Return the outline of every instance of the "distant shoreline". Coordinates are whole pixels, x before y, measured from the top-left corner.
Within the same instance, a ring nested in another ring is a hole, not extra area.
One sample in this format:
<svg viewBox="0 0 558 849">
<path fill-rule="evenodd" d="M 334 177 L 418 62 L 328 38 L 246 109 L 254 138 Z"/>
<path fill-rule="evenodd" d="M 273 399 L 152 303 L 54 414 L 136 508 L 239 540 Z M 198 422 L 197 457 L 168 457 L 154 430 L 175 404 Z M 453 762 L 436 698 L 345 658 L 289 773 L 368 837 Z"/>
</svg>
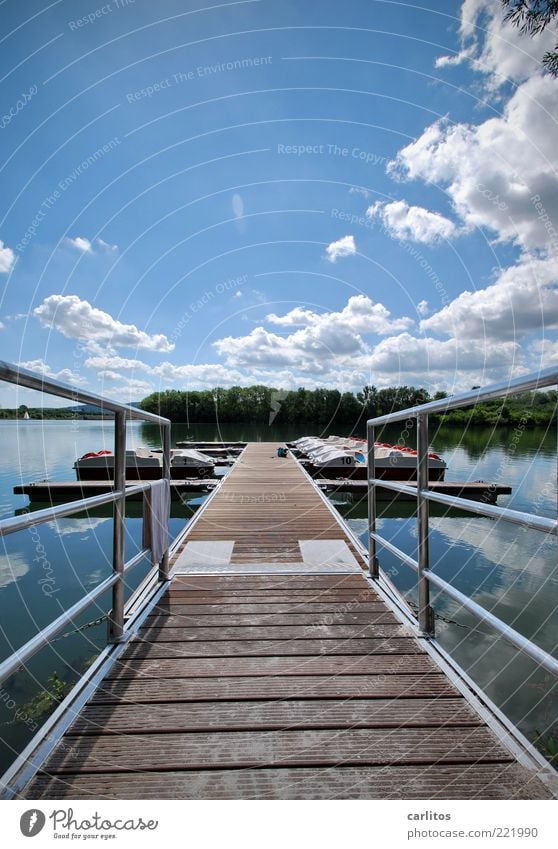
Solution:
<svg viewBox="0 0 558 849">
<path fill-rule="evenodd" d="M 512 429 L 520 427 L 523 431 L 539 428 L 556 427 L 557 423 L 556 417 L 545 420 L 531 420 L 522 415 L 515 419 L 495 421 L 480 420 L 475 418 L 470 419 L 460 411 L 461 415 L 454 414 L 430 416 L 431 424 L 438 427 L 467 428 L 471 427 L 480 428 L 491 428 L 498 427 Z M 109 414 L 105 415 L 95 415 L 91 414 L 83 415 L 33 415 L 30 410 L 29 420 L 17 415 L 3 415 L 0 409 L 0 421 L 20 421 L 24 423 L 28 421 L 101 421 L 114 422 L 114 416 Z M 173 420 L 171 425 L 183 425 L 192 428 L 198 425 L 203 426 L 216 426 L 223 424 L 230 426 L 261 425 L 267 423 L 241 420 L 221 422 L 214 420 L 190 422 Z M 365 428 L 366 420 L 362 419 L 351 426 L 345 421 L 328 423 L 328 427 L 337 429 L 341 433 L 348 431 L 352 434 Z M 293 422 L 287 422 L 277 421 L 276 427 L 289 426 L 296 424 L 309 429 L 323 428 L 323 423 L 307 421 Z"/>
<path fill-rule="evenodd" d="M 10 414 L 12 411 L 0 410 L 0 421 L 30 421 L 53 420 L 69 421 L 76 420 L 101 420 L 114 421 L 114 415 L 110 414 L 103 415 L 99 414 L 58 414 L 55 412 L 52 414 L 46 414 L 46 412 L 39 413 L 29 410 L 29 418 L 25 419 L 18 413 Z"/>
<path fill-rule="evenodd" d="M 443 392 L 436 392 L 432 397 L 426 389 L 409 386 L 396 386 L 379 389 L 369 384 L 357 393 L 322 388 L 286 390 L 260 385 L 245 387 L 215 388 L 211 390 L 168 390 L 154 393 L 129 405 L 169 419 L 172 423 L 216 425 L 309 426 L 313 428 L 334 428 L 347 434 L 364 429 L 367 420 L 408 409 L 433 401 L 442 401 L 450 396 Z M 432 425 L 464 428 L 475 425 L 488 427 L 505 426 L 524 430 L 540 426 L 547 427 L 556 422 L 558 394 L 555 390 L 522 393 L 451 410 L 447 413 L 429 414 Z M 0 409 L 0 419 L 21 420 L 28 414 L 29 420 L 114 420 L 114 414 L 101 405 L 86 404 L 67 407 L 21 407 Z"/>
</svg>

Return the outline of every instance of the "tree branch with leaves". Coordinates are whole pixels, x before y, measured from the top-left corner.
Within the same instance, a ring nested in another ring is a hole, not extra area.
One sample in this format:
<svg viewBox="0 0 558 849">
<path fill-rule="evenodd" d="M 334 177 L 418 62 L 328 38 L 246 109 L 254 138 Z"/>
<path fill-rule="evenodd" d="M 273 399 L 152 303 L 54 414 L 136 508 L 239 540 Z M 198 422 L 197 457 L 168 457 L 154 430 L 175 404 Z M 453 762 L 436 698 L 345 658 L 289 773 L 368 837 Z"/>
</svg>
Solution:
<svg viewBox="0 0 558 849">
<path fill-rule="evenodd" d="M 503 6 L 507 10 L 504 19 L 519 28 L 520 32 L 531 37 L 541 33 L 546 27 L 558 21 L 558 0 L 501 0 Z M 542 64 L 546 73 L 558 78 L 558 41 L 553 51 L 547 51 L 542 58 Z"/>
</svg>

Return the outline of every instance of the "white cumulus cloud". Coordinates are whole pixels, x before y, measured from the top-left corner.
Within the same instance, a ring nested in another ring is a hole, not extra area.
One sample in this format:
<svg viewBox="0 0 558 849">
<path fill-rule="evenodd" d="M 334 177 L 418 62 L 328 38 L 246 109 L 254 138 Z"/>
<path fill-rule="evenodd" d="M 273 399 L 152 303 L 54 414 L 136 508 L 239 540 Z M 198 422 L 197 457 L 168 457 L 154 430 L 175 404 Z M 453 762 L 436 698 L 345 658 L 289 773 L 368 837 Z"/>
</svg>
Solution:
<svg viewBox="0 0 558 849">
<path fill-rule="evenodd" d="M 533 370 L 558 365 L 558 340 L 554 339 L 552 340 L 547 338 L 536 340 L 529 346 L 529 352 L 532 358 L 532 366 Z"/>
<path fill-rule="evenodd" d="M 57 371 L 52 369 L 43 359 L 38 358 L 27 361 L 21 361 L 17 364 L 23 368 L 39 373 L 47 377 L 67 383 L 82 385 L 87 382 L 82 376 L 68 368 L 64 368 Z"/>
<path fill-rule="evenodd" d="M 1 239 L 0 241 L 0 273 L 9 273 L 13 266 L 15 260 L 15 256 L 13 250 L 7 246 L 5 244 Z"/>
<path fill-rule="evenodd" d="M 261 367 L 298 367 L 302 372 L 318 374 L 329 368 L 334 360 L 342 364 L 343 360 L 368 351 L 370 346 L 362 337 L 367 334 L 388 334 L 406 329 L 414 323 L 409 317 L 392 318 L 390 313 L 383 304 L 374 302 L 364 294 L 350 297 L 343 310 L 319 313 L 298 306 L 281 317 L 273 313 L 267 316 L 267 321 L 275 325 L 298 328 L 286 336 L 271 332 L 263 327 L 255 327 L 248 336 L 228 337 L 215 341 L 214 346 L 219 354 L 226 357 L 227 364 L 234 367 L 253 365 Z"/>
<path fill-rule="evenodd" d="M 517 84 L 499 113 L 477 124 L 439 120 L 427 127 L 417 139 L 403 148 L 388 166 L 388 173 L 399 180 L 421 180 L 445 189 L 462 230 L 483 229 L 494 241 L 513 245 L 518 249 L 515 264 L 507 262 L 490 285 L 464 292 L 431 316 L 424 310 L 420 328 L 423 333 L 447 337 L 435 345 L 452 345 L 459 354 L 460 369 L 473 360 L 465 349 L 475 343 L 495 377 L 499 356 L 505 378 L 553 359 L 557 344 L 546 336 L 558 327 L 558 123 L 558 87 L 554 78 L 543 75 L 540 60 L 544 51 L 552 47 L 558 36 L 552 28 L 533 39 L 520 34 L 516 27 L 503 23 L 504 8 L 490 0 L 464 0 L 461 11 L 462 50 L 457 57 L 440 57 L 438 68 L 469 60 L 474 69 L 481 72 L 488 89 L 502 97 L 501 83 L 508 79 Z M 428 351 L 436 352 L 431 343 Z"/>
<path fill-rule="evenodd" d="M 82 253 L 95 254 L 94 244 L 91 240 L 85 237 L 78 236 L 74 238 L 68 238 L 67 242 Z M 95 239 L 95 245 L 106 253 L 116 253 L 118 250 L 118 244 L 111 244 L 100 238 Z"/>
<path fill-rule="evenodd" d="M 97 244 L 106 251 L 114 253 L 118 250 L 118 245 L 108 243 L 101 238 L 97 239 Z"/>
<path fill-rule="evenodd" d="M 354 255 L 356 252 L 356 248 L 354 236 L 350 235 L 347 235 L 329 244 L 326 248 L 326 255 L 328 260 L 333 263 L 339 258 Z"/>
<path fill-rule="evenodd" d="M 521 33 L 519 29 L 510 22 L 504 22 L 505 11 L 501 3 L 494 0 L 464 0 L 461 8 L 460 25 L 461 49 L 456 55 L 438 57 L 436 67 L 441 68 L 467 62 L 477 71 L 485 75 L 488 86 L 493 89 L 498 87 L 507 81 L 521 82 L 541 71 L 541 60 L 545 52 L 553 49 L 556 41 L 556 30 L 551 26 L 531 38 Z"/>
<path fill-rule="evenodd" d="M 90 240 L 84 237 L 78 236 L 74 238 L 68 238 L 68 242 L 74 247 L 78 250 L 83 253 L 93 253 L 93 248 L 92 244 Z"/>
<path fill-rule="evenodd" d="M 33 312 L 43 326 L 58 331 L 67 338 L 80 339 L 98 346 L 107 344 L 116 347 L 128 347 L 160 352 L 168 352 L 174 349 L 174 345 L 163 334 L 150 334 L 140 330 L 134 324 L 124 324 L 108 314 L 75 295 L 58 295 L 54 294 L 46 298 Z"/>
<path fill-rule="evenodd" d="M 409 205 L 406 201 L 400 200 L 391 202 L 376 202 L 367 209 L 366 214 L 368 218 L 379 218 L 391 237 L 401 240 L 406 240 L 430 244 L 455 236 L 456 228 L 453 222 L 439 213 L 430 211 L 422 207 Z"/>
<path fill-rule="evenodd" d="M 500 340 L 518 339 L 530 331 L 546 328 L 558 327 L 558 268 L 554 260 L 547 258 L 535 258 L 524 256 L 517 265 L 502 270 L 497 279 L 491 286 L 473 291 L 464 291 L 455 300 L 433 315 L 421 321 L 420 329 L 463 339 L 490 338 Z"/>
<path fill-rule="evenodd" d="M 430 336 L 418 337 L 406 333 L 384 339 L 376 346 L 369 360 L 370 368 L 384 374 L 423 374 L 422 386 L 425 380 L 431 380 L 431 373 L 446 374 L 461 371 L 475 371 L 498 368 L 512 364 L 520 358 L 520 348 L 514 341 L 496 342 L 488 342 L 480 346 L 477 340 L 458 339 L 440 340 Z"/>
<path fill-rule="evenodd" d="M 475 125 L 440 120 L 428 127 L 417 140 L 406 146 L 388 166 L 388 173 L 403 179 L 419 179 L 441 185 L 446 189 L 455 210 L 467 227 L 487 228 L 494 232 L 499 240 L 513 242 L 525 250 L 558 248 L 558 233 L 554 224 L 558 218 L 558 86 L 553 78 L 536 76 L 519 86 L 506 105 L 502 115 Z"/>
</svg>

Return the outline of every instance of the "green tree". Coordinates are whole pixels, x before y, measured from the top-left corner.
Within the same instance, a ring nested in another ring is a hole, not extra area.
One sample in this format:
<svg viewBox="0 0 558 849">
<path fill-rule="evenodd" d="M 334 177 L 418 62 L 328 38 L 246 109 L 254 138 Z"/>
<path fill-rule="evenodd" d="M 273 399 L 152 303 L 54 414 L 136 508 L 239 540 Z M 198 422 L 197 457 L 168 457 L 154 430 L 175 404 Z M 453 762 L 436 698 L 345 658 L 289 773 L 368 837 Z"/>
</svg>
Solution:
<svg viewBox="0 0 558 849">
<path fill-rule="evenodd" d="M 522 34 L 533 36 L 541 32 L 549 25 L 555 22 L 558 18 L 558 0 L 501 0 L 502 4 L 507 10 L 504 19 L 517 26 Z M 547 51 L 544 55 L 542 61 L 545 71 L 555 77 L 558 77 L 558 42 L 553 51 Z"/>
</svg>

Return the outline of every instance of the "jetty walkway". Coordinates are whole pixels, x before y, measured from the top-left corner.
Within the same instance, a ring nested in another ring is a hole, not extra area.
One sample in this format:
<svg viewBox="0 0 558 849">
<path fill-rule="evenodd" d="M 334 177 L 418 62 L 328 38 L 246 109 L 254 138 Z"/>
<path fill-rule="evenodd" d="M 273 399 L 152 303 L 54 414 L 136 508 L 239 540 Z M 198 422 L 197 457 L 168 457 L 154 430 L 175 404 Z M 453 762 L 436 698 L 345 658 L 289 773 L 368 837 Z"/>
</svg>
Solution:
<svg viewBox="0 0 558 849">
<path fill-rule="evenodd" d="M 428 646 L 382 589 L 368 578 L 360 547 L 318 489 L 293 458 L 277 458 L 276 443 L 249 443 L 229 475 L 200 510 L 172 552 L 170 581 L 133 637 L 25 791 L 26 799 L 163 798 L 332 798 L 475 799 L 551 798 L 534 769 L 522 764 L 488 724 L 486 715 L 436 660 Z"/>
</svg>

